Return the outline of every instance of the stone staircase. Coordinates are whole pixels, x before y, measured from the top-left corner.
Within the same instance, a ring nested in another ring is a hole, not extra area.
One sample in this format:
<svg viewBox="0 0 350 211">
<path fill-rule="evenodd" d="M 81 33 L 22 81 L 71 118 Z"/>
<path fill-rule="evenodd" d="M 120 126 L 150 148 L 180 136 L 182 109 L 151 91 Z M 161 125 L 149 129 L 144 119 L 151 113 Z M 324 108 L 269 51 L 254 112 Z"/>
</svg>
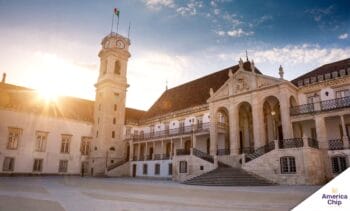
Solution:
<svg viewBox="0 0 350 211">
<path fill-rule="evenodd" d="M 219 163 L 219 167 L 209 172 L 193 178 L 188 180 L 182 183 L 189 185 L 193 185 L 214 186 L 269 186 L 275 184 L 262 178 L 248 173 L 248 172 L 240 168 L 233 168 Z"/>
</svg>

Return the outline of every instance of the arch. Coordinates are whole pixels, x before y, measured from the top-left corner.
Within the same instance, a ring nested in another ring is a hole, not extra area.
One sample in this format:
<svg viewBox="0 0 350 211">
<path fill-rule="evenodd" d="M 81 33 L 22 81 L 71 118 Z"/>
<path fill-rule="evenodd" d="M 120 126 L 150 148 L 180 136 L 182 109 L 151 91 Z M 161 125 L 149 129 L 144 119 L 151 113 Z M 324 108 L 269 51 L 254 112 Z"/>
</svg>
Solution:
<svg viewBox="0 0 350 211">
<path fill-rule="evenodd" d="M 225 107 L 219 107 L 216 112 L 214 118 L 214 123 L 216 123 L 217 131 L 217 153 L 218 155 L 222 155 L 229 154 L 230 144 L 229 125 L 229 112 L 227 108 Z"/>
<path fill-rule="evenodd" d="M 265 141 L 264 145 L 271 141 L 275 140 L 279 140 L 283 139 L 283 133 L 281 121 L 280 103 L 277 97 L 273 96 L 269 96 L 265 98 L 263 105 L 264 122 L 265 136 Z"/>
<path fill-rule="evenodd" d="M 121 70 L 120 66 L 120 62 L 117 60 L 116 62 L 115 60 L 114 69 L 114 74 L 120 75 L 120 68 Z"/>
<path fill-rule="evenodd" d="M 238 105 L 239 117 L 238 121 L 239 127 L 239 139 L 240 153 L 248 153 L 254 151 L 254 141 L 253 124 L 252 111 L 252 107 L 250 103 L 246 102 L 243 102 Z"/>
<path fill-rule="evenodd" d="M 187 140 L 186 142 L 185 140 L 184 147 L 185 152 L 190 153 L 191 147 L 191 140 Z"/>
</svg>

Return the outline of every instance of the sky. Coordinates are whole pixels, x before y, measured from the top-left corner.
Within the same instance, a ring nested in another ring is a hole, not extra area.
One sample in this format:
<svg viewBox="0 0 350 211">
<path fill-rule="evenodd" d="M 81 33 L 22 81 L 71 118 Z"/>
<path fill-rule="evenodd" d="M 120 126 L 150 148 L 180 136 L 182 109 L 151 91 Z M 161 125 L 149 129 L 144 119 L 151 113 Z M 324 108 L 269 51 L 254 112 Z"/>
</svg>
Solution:
<svg viewBox="0 0 350 211">
<path fill-rule="evenodd" d="M 113 8 L 117 7 L 120 11 L 120 21 L 118 33 L 127 36 L 129 23 L 131 23 L 130 37 L 131 41 L 128 75 L 127 107 L 147 110 L 160 96 L 165 90 L 166 82 L 170 88 L 237 64 L 240 58 L 246 59 L 246 50 L 250 60 L 254 60 L 256 66 L 266 75 L 278 77 L 278 66 L 283 65 L 286 79 L 291 80 L 321 65 L 350 57 L 350 1 L 306 0 L 281 1 L 275 0 L 247 0 L 243 1 L 233 0 L 86 0 L 0 0 L 0 73 L 7 72 L 7 82 L 40 90 L 49 90 L 58 94 L 93 100 L 95 96 L 95 84 L 98 76 L 99 62 L 98 53 L 101 48 L 101 40 L 110 32 Z"/>
</svg>

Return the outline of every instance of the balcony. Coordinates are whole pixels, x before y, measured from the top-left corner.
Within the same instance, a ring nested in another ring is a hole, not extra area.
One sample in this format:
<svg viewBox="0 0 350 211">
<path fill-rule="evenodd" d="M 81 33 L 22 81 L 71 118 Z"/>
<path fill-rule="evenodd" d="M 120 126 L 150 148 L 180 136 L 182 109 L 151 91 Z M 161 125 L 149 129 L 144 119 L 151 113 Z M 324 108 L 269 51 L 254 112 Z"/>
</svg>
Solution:
<svg viewBox="0 0 350 211">
<path fill-rule="evenodd" d="M 292 107 L 290 109 L 290 114 L 291 116 L 295 116 L 304 114 L 308 114 L 318 112 L 328 111 L 350 107 L 350 97 L 346 97 L 342 98 L 338 98 L 330 100 L 321 101 L 316 103 L 306 104 L 301 105 Z"/>
<path fill-rule="evenodd" d="M 230 149 L 218 149 L 217 152 L 218 157 L 219 156 L 226 155 L 230 155 Z"/>
<path fill-rule="evenodd" d="M 190 134 L 194 133 L 209 132 L 210 128 L 210 123 L 201 123 L 203 124 L 198 124 L 190 126 L 182 127 L 177 128 L 158 131 L 136 135 L 136 134 L 132 136 L 133 141 L 140 141 L 153 139 L 170 137 L 175 136 Z"/>
<path fill-rule="evenodd" d="M 186 149 L 177 149 L 176 151 L 176 155 L 190 155 L 191 154 L 190 150 Z"/>
<path fill-rule="evenodd" d="M 328 140 L 328 149 L 331 150 L 343 150 L 344 148 L 344 143 L 342 139 L 331 139 L 333 140 Z"/>
</svg>

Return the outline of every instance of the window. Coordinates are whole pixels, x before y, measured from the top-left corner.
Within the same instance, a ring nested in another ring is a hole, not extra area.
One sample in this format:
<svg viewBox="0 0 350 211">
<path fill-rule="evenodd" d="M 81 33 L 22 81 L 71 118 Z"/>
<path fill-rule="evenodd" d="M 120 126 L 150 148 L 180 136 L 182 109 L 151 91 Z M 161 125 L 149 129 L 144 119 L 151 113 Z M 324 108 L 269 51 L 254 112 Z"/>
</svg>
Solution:
<svg viewBox="0 0 350 211">
<path fill-rule="evenodd" d="M 68 160 L 60 160 L 59 163 L 59 167 L 58 171 L 61 173 L 67 172 L 68 166 Z"/>
<path fill-rule="evenodd" d="M 62 135 L 61 149 L 61 153 L 67 153 L 67 155 L 70 151 L 70 141 L 72 136 L 70 135 Z"/>
<path fill-rule="evenodd" d="M 344 171 L 347 167 L 346 162 L 346 158 L 342 156 L 336 156 L 331 158 L 332 160 L 332 169 L 334 174 L 338 174 Z"/>
<path fill-rule="evenodd" d="M 7 149 L 17 149 L 18 145 L 19 138 L 21 133 L 21 129 L 19 128 L 14 128 L 10 127 L 8 128 L 9 132 L 8 139 Z"/>
<path fill-rule="evenodd" d="M 157 175 L 161 174 L 160 173 L 160 164 L 155 164 L 155 170 L 154 174 Z"/>
<path fill-rule="evenodd" d="M 114 111 L 117 111 L 117 104 L 114 104 Z"/>
<path fill-rule="evenodd" d="M 42 172 L 43 160 L 44 159 L 34 159 L 33 168 L 33 172 Z"/>
<path fill-rule="evenodd" d="M 132 128 L 131 127 L 127 127 L 126 130 L 126 134 L 127 136 L 131 135 L 131 130 Z"/>
<path fill-rule="evenodd" d="M 336 98 L 342 98 L 350 96 L 350 91 L 348 89 L 344 90 L 336 91 Z"/>
<path fill-rule="evenodd" d="M 98 136 L 98 131 L 96 131 L 96 139 Z"/>
<path fill-rule="evenodd" d="M 15 159 L 12 157 L 6 157 L 4 158 L 3 167 L 3 171 L 14 171 L 14 169 Z"/>
<path fill-rule="evenodd" d="M 307 97 L 307 103 L 309 104 L 316 103 L 320 101 L 320 98 L 318 94 L 316 92 L 315 94 L 311 94 L 313 95 Z"/>
<path fill-rule="evenodd" d="M 120 65 L 119 61 L 116 61 L 115 64 L 114 70 L 114 74 L 120 75 Z"/>
<path fill-rule="evenodd" d="M 281 173 L 284 174 L 291 174 L 296 173 L 296 167 L 295 158 L 293 157 L 288 156 L 284 157 L 281 157 L 280 159 Z"/>
<path fill-rule="evenodd" d="M 112 131 L 112 138 L 115 138 L 115 131 Z"/>
<path fill-rule="evenodd" d="M 36 134 L 36 138 L 35 151 L 41 152 L 45 152 L 46 148 L 46 144 L 48 133 L 46 132 L 37 131 Z"/>
<path fill-rule="evenodd" d="M 148 168 L 147 164 L 143 164 L 143 174 L 146 175 L 147 175 L 148 169 Z"/>
<path fill-rule="evenodd" d="M 168 166 L 168 175 L 172 175 L 172 167 L 173 169 L 172 163 L 169 163 Z"/>
<path fill-rule="evenodd" d="M 82 155 L 89 155 L 90 148 L 91 138 L 89 137 L 82 137 L 80 150 Z"/>
<path fill-rule="evenodd" d="M 116 118 L 113 118 L 113 124 L 116 124 Z"/>
<path fill-rule="evenodd" d="M 179 172 L 182 173 L 187 173 L 187 161 L 180 161 Z"/>
<path fill-rule="evenodd" d="M 119 98 L 119 93 L 114 93 L 114 96 L 117 101 Z"/>
</svg>

